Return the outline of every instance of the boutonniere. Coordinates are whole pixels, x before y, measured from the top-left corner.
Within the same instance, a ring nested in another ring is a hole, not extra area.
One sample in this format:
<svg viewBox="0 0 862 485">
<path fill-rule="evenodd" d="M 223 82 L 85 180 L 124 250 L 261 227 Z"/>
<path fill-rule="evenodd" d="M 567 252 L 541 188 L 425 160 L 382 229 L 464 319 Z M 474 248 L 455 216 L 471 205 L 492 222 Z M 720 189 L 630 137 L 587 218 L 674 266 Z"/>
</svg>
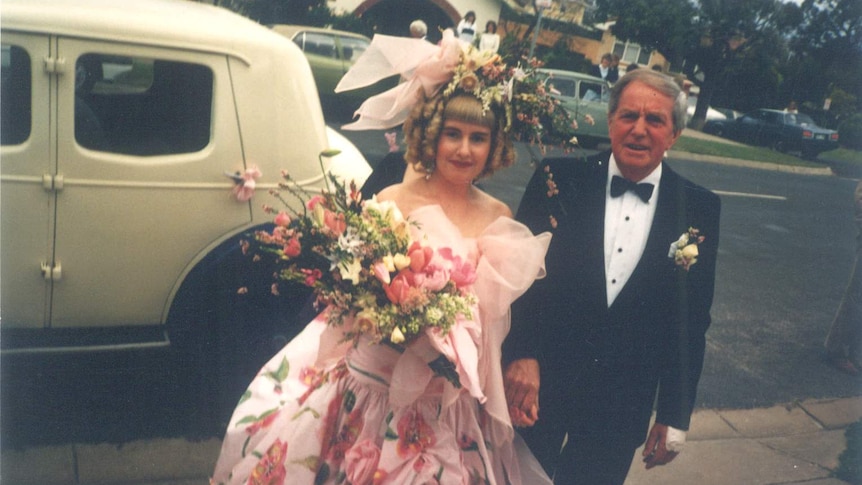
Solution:
<svg viewBox="0 0 862 485">
<path fill-rule="evenodd" d="M 698 252 L 698 245 L 706 239 L 701 235 L 699 229 L 689 227 L 688 231 L 682 234 L 679 239 L 671 243 L 669 251 L 668 257 L 674 260 L 675 264 L 687 271 L 697 262 Z"/>
</svg>

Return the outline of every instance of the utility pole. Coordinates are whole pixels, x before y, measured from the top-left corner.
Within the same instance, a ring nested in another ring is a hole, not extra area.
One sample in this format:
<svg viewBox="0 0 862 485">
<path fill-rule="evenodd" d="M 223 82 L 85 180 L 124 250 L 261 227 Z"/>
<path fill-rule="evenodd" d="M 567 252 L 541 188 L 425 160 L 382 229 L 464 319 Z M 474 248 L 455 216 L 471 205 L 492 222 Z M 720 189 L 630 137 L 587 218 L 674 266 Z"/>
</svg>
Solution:
<svg viewBox="0 0 862 485">
<path fill-rule="evenodd" d="M 537 19 L 536 24 L 531 41 L 531 44 L 529 52 L 529 58 L 533 58 L 536 44 L 539 33 L 540 32 L 544 9 L 550 8 L 551 4 L 551 0 L 537 0 L 534 2 L 537 13 Z"/>
</svg>

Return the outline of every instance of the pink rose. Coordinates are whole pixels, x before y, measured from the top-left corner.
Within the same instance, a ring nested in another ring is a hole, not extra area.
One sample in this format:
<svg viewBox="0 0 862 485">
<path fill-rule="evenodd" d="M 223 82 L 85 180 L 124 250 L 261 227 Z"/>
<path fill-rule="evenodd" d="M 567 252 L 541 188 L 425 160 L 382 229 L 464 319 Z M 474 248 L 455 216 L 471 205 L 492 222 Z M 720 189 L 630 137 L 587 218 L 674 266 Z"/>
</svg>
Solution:
<svg viewBox="0 0 862 485">
<path fill-rule="evenodd" d="M 285 212 L 281 210 L 274 219 L 274 223 L 278 226 L 286 227 L 290 224 L 291 220 L 289 215 Z"/>
<path fill-rule="evenodd" d="M 359 442 L 347 451 L 345 458 L 345 465 L 348 482 L 355 484 L 364 484 L 372 482 L 376 471 L 381 452 L 378 446 L 372 440 L 366 439 Z"/>
<path fill-rule="evenodd" d="M 294 237 L 287 241 L 283 247 L 283 251 L 285 255 L 289 258 L 298 257 L 301 253 L 301 245 L 298 238 Z"/>
<path fill-rule="evenodd" d="M 413 273 L 406 270 L 399 273 L 392 281 L 389 285 L 384 285 L 385 292 L 390 301 L 396 305 L 408 299 L 413 290 Z"/>
<path fill-rule="evenodd" d="M 304 285 L 311 287 L 323 276 L 322 272 L 318 269 L 308 270 L 310 269 L 301 269 L 301 271 L 306 277 L 304 281 Z"/>
<path fill-rule="evenodd" d="M 408 250 L 408 257 L 410 258 L 411 262 L 410 266 L 411 270 L 417 273 L 421 272 L 431 260 L 433 256 L 433 249 L 429 247 L 423 247 L 419 242 L 414 242 Z"/>
<path fill-rule="evenodd" d="M 346 224 L 345 217 L 343 213 L 337 213 L 327 210 L 324 213 L 324 224 L 330 231 L 336 235 L 341 235 L 345 231 L 347 226 Z"/>
<path fill-rule="evenodd" d="M 427 265 L 422 273 L 416 274 L 415 281 L 417 287 L 428 290 L 432 292 L 436 292 L 441 290 L 445 287 L 449 280 L 449 274 L 442 268 L 435 265 Z"/>
<path fill-rule="evenodd" d="M 309 210 L 314 210 L 315 207 L 319 204 L 325 202 L 325 198 L 321 195 L 316 195 L 307 201 L 306 206 Z"/>
</svg>

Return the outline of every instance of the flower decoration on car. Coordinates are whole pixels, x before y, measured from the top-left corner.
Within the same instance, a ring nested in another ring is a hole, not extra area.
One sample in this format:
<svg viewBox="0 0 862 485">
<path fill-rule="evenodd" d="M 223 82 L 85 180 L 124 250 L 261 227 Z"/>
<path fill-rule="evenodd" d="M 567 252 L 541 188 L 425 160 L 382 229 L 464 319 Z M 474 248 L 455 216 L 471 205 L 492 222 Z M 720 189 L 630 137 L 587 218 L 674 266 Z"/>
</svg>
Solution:
<svg viewBox="0 0 862 485">
<path fill-rule="evenodd" d="M 252 166 L 243 172 L 238 171 L 233 173 L 226 172 L 225 175 L 233 181 L 235 185 L 232 190 L 233 195 L 237 201 L 244 202 L 248 201 L 253 197 L 256 186 L 256 181 L 262 174 L 257 166 Z"/>
<path fill-rule="evenodd" d="M 697 262 L 698 254 L 698 245 L 704 241 L 705 237 L 701 235 L 699 230 L 690 226 L 688 231 L 682 234 L 679 239 L 671 243 L 669 251 L 668 257 L 674 260 L 675 264 L 687 271 Z"/>
<path fill-rule="evenodd" d="M 373 342 L 390 344 L 399 348 L 410 343 L 429 327 L 444 336 L 460 319 L 471 320 L 476 299 L 470 288 L 476 278 L 475 267 L 445 247 L 433 247 L 413 237 L 409 226 L 417 224 L 406 219 L 392 201 L 363 200 L 354 182 L 346 185 L 330 174 L 326 175 L 327 188 L 319 193 L 312 193 L 296 184 L 287 173 L 282 172 L 283 181 L 271 193 L 285 205 L 284 211 L 265 205 L 265 210 L 274 215 L 274 229 L 256 231 L 253 241 L 244 241 L 243 251 L 255 253 L 257 260 L 268 254 L 275 263 L 276 280 L 300 283 L 313 289 L 318 307 L 323 310 L 328 324 L 343 327 L 348 340 L 364 336 Z M 336 151 L 327 151 L 320 156 L 330 156 Z"/>
</svg>

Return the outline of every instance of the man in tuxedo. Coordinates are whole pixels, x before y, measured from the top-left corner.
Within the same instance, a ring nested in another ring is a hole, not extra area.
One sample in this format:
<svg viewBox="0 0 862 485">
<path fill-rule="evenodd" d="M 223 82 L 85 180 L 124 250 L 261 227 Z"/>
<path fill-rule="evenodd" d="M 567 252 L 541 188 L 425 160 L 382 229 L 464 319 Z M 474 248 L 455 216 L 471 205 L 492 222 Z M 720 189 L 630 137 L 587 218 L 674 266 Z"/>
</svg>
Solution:
<svg viewBox="0 0 862 485">
<path fill-rule="evenodd" d="M 679 176 L 662 160 L 685 126 L 686 101 L 677 84 L 668 76 L 649 69 L 638 69 L 626 74 L 612 87 L 608 117 L 611 151 L 586 158 L 546 159 L 530 181 L 516 216 L 536 233 L 549 230 L 554 233 L 546 260 L 547 276 L 537 282 L 512 307 L 512 329 L 504 345 L 504 377 L 510 410 L 515 426 L 529 426 L 521 431 L 530 448 L 557 484 L 596 485 L 623 484 L 637 448 L 646 440 L 643 456 L 646 468 L 669 463 L 679 452 L 688 429 L 705 352 L 705 334 L 710 323 L 719 232 L 720 200 L 715 194 Z M 676 258 L 670 246 L 691 228 L 699 229 L 697 263 Z M 649 426 L 654 404 L 657 420 Z"/>
</svg>

